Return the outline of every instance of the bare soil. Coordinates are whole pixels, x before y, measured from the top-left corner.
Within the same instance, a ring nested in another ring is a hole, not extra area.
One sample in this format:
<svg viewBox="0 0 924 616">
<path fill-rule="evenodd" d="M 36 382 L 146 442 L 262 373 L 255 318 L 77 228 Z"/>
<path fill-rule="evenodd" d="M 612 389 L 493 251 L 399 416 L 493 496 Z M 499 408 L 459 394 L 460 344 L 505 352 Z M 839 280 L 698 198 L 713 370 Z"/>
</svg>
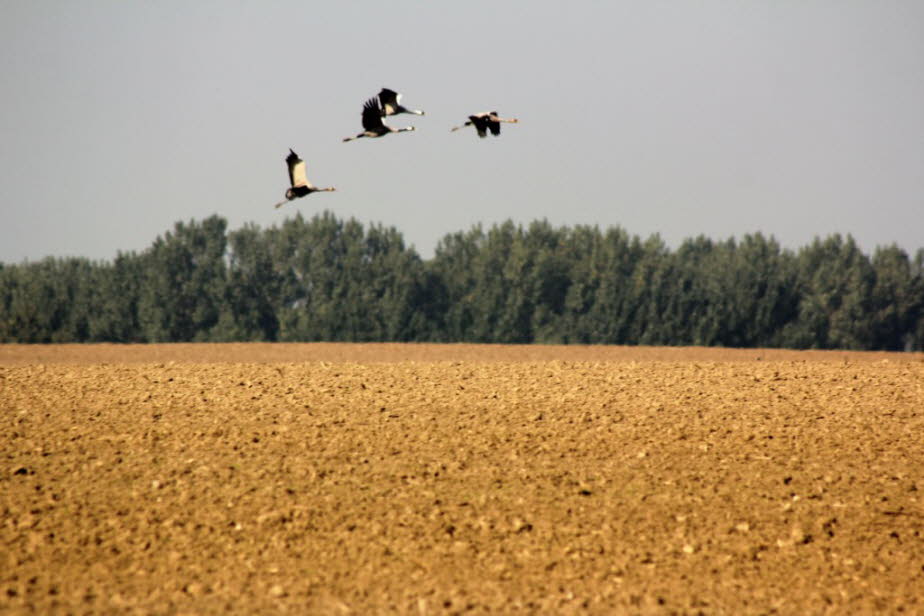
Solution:
<svg viewBox="0 0 924 616">
<path fill-rule="evenodd" d="M 924 354 L 908 354 L 664 348 L 457 345 L 232 344 L 224 345 L 0 345 L 0 613 L 319 613 L 323 614 L 574 613 L 788 614 L 886 612 L 924 613 Z"/>
</svg>

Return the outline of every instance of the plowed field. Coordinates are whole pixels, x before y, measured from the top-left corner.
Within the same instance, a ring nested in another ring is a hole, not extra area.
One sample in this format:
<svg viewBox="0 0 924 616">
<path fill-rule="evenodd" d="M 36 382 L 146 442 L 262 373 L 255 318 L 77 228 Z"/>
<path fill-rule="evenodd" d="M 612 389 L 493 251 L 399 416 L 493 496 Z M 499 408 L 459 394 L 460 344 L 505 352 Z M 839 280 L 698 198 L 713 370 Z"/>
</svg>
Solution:
<svg viewBox="0 0 924 616">
<path fill-rule="evenodd" d="M 461 613 L 693 613 L 718 614 L 924 612 L 924 355 L 644 348 L 434 345 L 240 345 L 60 346 L 0 345 L 0 612 L 428 614 Z"/>
</svg>

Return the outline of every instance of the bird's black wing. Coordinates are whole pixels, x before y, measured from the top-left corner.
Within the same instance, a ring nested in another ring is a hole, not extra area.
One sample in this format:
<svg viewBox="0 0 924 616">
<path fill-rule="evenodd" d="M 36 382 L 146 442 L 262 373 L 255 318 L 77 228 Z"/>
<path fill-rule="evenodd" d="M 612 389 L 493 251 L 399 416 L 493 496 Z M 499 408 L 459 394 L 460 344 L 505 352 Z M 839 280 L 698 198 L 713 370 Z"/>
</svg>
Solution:
<svg viewBox="0 0 924 616">
<path fill-rule="evenodd" d="M 478 134 L 478 136 L 483 138 L 486 137 L 486 133 L 488 126 L 489 121 L 486 115 L 482 114 L 475 115 L 469 116 L 469 120 L 471 121 L 475 128 Z"/>
<path fill-rule="evenodd" d="M 362 113 L 362 124 L 365 130 L 374 130 L 381 129 L 384 125 L 382 118 L 382 109 L 377 98 L 370 98 L 364 105 Z"/>
<path fill-rule="evenodd" d="M 495 117 L 497 116 L 493 115 L 488 117 L 488 127 L 494 136 L 499 136 L 501 131 L 501 124 L 499 120 Z"/>
<path fill-rule="evenodd" d="M 290 148 L 290 153 L 286 159 L 290 181 L 290 184 L 293 188 L 296 184 L 296 168 L 301 162 L 302 166 L 302 170 L 301 175 L 304 175 L 304 169 L 303 162 L 295 152 Z"/>
<path fill-rule="evenodd" d="M 398 98 L 399 100 L 399 94 L 391 89 L 383 88 L 378 95 L 381 105 L 384 110 L 386 115 L 394 114 L 399 107 Z"/>
</svg>

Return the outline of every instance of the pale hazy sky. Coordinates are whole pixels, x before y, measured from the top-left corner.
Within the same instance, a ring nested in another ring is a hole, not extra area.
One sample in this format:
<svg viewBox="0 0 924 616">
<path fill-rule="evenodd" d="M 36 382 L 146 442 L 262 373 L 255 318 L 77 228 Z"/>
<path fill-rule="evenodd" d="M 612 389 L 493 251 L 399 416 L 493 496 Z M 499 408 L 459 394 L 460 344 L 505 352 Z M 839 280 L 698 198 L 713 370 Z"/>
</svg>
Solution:
<svg viewBox="0 0 924 616">
<path fill-rule="evenodd" d="M 921 0 L 637 1 L 375 2 L 98 1 L 0 0 L 0 261 L 10 263 L 56 255 L 112 259 L 119 250 L 142 250 L 176 222 L 220 214 L 233 230 L 250 221 L 267 228 L 300 210 L 306 217 L 327 208 L 341 217 L 396 226 L 426 259 L 444 234 L 509 219 L 522 223 L 546 217 L 553 224 L 617 225 L 644 237 L 657 232 L 672 245 L 700 233 L 719 240 L 760 230 L 792 249 L 834 232 L 853 234 L 865 251 L 894 241 L 911 253 L 924 246 L 924 4 Z M 397 116 L 391 125 L 415 125 L 418 131 L 342 144 L 341 138 L 359 133 L 362 102 L 384 86 L 403 92 L 405 105 L 425 109 L 427 116 Z M 311 181 L 339 188 L 272 209 L 288 187 L 284 157 L 291 146 L 306 160 Z M 521 119 L 498 138 L 478 139 L 473 130 L 448 132 L 472 112 L 492 110 Z"/>
</svg>

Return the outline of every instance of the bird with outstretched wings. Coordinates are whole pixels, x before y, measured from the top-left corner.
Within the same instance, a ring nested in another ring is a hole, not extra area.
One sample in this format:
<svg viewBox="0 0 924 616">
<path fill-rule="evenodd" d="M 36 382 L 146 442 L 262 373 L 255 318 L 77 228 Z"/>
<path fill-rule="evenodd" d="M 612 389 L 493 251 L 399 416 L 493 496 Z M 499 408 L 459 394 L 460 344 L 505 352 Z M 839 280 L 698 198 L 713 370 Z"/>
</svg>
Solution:
<svg viewBox="0 0 924 616">
<path fill-rule="evenodd" d="M 319 188 L 315 186 L 307 179 L 306 166 L 304 161 L 290 148 L 290 152 L 286 158 L 290 184 L 290 188 L 286 191 L 285 200 L 275 204 L 275 208 L 279 208 L 289 201 L 306 196 L 314 192 L 336 191 L 334 187 Z"/>
</svg>

